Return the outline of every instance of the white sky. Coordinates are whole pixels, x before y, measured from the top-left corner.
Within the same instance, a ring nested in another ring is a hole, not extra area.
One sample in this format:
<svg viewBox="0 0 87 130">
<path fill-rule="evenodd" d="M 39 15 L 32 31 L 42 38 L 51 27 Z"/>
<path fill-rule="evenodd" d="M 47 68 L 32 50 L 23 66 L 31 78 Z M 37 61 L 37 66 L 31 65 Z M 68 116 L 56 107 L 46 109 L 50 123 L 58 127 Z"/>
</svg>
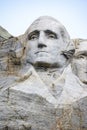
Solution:
<svg viewBox="0 0 87 130">
<path fill-rule="evenodd" d="M 32 22 L 40 16 L 47 15 L 51 16 L 55 18 L 59 21 L 65 26 L 71 37 L 72 38 L 83 38 L 87 39 L 87 0 L 0 0 L 0 25 L 5 28 L 8 32 L 15 36 L 17 36 L 22 34 L 25 32 Z"/>
</svg>

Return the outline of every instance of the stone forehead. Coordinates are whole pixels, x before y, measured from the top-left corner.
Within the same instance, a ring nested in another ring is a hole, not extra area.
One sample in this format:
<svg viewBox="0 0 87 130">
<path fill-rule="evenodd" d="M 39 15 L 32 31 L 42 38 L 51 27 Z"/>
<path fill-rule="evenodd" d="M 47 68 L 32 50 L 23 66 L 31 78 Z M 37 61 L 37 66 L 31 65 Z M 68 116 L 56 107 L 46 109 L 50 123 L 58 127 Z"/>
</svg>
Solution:
<svg viewBox="0 0 87 130">
<path fill-rule="evenodd" d="M 40 17 L 33 22 L 27 30 L 29 32 L 33 31 L 35 29 L 41 29 L 39 30 L 47 28 L 50 29 L 57 29 L 61 28 L 61 29 L 65 30 L 65 27 L 58 21 L 54 18 L 49 16 L 42 16 Z"/>
<path fill-rule="evenodd" d="M 54 23 L 61 24 L 59 21 L 54 18 L 50 16 L 42 16 L 40 17 L 33 22 L 32 25 L 36 23 L 40 23 L 38 22 L 43 23 L 43 21 L 48 22 L 49 22 L 49 21 Z"/>
<path fill-rule="evenodd" d="M 77 44 L 76 53 L 80 51 L 87 51 L 87 40 L 83 41 L 85 40 L 82 41 Z"/>
</svg>

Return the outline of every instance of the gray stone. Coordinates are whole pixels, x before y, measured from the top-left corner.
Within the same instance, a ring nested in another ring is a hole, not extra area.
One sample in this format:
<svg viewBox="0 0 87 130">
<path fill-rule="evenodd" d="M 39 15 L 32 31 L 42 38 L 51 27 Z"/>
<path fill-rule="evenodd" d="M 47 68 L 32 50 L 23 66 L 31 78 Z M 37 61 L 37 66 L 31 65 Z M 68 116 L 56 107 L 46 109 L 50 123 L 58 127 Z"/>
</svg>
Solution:
<svg viewBox="0 0 87 130">
<path fill-rule="evenodd" d="M 42 16 L 33 22 L 31 26 L 27 30 L 24 34 L 18 37 L 13 37 L 13 38 L 8 35 L 4 35 L 7 31 L 0 31 L 1 32 L 0 36 L 3 36 L 3 39 L 1 39 L 0 50 L 0 130 L 87 130 L 87 76 L 86 70 L 87 50 L 86 46 L 87 40 L 77 39 L 71 40 L 69 34 L 65 28 L 60 22 L 55 19 L 51 17 L 46 16 Z"/>
<path fill-rule="evenodd" d="M 9 32 L 2 27 L 0 25 L 0 42 L 1 42 L 10 38 L 13 37 Z"/>
</svg>

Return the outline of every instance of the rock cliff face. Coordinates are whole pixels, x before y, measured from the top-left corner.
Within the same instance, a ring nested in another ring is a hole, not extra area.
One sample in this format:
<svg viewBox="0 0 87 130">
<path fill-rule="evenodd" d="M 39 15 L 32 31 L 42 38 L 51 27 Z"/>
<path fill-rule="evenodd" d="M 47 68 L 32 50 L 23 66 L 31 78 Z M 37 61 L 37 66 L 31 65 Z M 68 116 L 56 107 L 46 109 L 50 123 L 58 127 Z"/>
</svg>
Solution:
<svg viewBox="0 0 87 130">
<path fill-rule="evenodd" d="M 61 77 L 54 82 L 51 87 L 51 89 L 42 81 L 40 76 L 39 76 L 31 65 L 28 65 L 25 60 L 27 48 L 24 42 L 23 41 L 24 35 L 19 37 L 14 37 L 7 32 L 6 30 L 1 27 L 0 28 L 0 130 L 87 130 L 87 85 L 82 83 L 76 75 L 74 75 L 74 72 L 72 73 L 69 66 L 64 72 Z M 73 40 L 75 44 L 79 43 L 83 41 L 87 42 L 86 40 L 79 39 L 75 39 Z M 59 96 L 58 97 L 53 95 L 57 90 Z M 49 72 L 50 76 L 52 72 Z"/>
<path fill-rule="evenodd" d="M 6 40 L 12 37 L 13 37 L 9 32 L 2 27 L 0 25 L 0 42 L 4 40 Z"/>
</svg>

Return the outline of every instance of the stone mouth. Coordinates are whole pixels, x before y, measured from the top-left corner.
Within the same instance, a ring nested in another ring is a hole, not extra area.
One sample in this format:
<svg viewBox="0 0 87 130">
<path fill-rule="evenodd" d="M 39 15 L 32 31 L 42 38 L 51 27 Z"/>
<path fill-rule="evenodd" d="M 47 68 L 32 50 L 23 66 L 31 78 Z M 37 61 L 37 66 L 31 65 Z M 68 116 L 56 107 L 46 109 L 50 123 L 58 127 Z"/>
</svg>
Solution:
<svg viewBox="0 0 87 130">
<path fill-rule="evenodd" d="M 35 54 L 42 53 L 42 52 L 49 53 L 46 51 L 38 51 L 36 52 L 35 53 Z"/>
</svg>

